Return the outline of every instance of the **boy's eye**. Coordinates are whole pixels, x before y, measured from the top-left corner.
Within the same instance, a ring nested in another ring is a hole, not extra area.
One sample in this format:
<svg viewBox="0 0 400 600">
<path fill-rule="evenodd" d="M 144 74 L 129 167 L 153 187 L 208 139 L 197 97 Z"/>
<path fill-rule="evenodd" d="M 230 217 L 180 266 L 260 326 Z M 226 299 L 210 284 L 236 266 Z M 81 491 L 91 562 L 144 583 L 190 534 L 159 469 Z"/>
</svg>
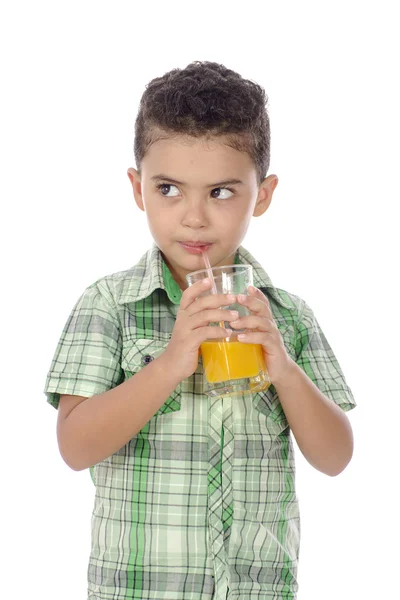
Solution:
<svg viewBox="0 0 400 600">
<path fill-rule="evenodd" d="M 175 196 L 178 194 L 171 194 L 171 195 L 167 192 L 169 192 L 171 188 L 176 188 L 174 189 L 178 191 L 179 194 L 179 192 L 175 185 L 169 184 L 161 184 L 156 187 L 161 191 L 161 194 L 167 197 Z"/>
<path fill-rule="evenodd" d="M 211 193 L 212 196 L 217 198 L 220 199 L 226 199 L 230 198 L 233 194 L 233 191 L 229 188 L 215 188 Z M 214 196 L 214 192 L 218 192 L 219 194 L 218 196 Z M 223 195 L 220 195 L 221 191 Z"/>
<path fill-rule="evenodd" d="M 174 197 L 178 195 L 179 191 L 175 185 L 162 183 L 164 184 L 158 184 L 157 189 L 160 190 L 161 194 L 166 197 Z M 211 193 L 212 197 L 223 200 L 229 198 L 233 195 L 233 191 L 229 188 L 215 188 Z M 176 192 L 171 194 L 171 188 L 175 188 Z"/>
</svg>

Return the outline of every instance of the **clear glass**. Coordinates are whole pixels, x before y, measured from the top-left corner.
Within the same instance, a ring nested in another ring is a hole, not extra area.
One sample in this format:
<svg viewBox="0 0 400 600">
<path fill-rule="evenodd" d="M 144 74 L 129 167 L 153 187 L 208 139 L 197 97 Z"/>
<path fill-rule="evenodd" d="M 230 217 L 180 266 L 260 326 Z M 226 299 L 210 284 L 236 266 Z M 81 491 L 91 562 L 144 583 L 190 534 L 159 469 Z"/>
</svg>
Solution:
<svg viewBox="0 0 400 600">
<path fill-rule="evenodd" d="M 263 350 L 261 344 L 249 344 L 238 341 L 237 334 L 246 330 L 244 329 L 235 329 L 229 338 L 207 340 L 200 345 L 203 367 L 203 392 L 212 397 L 229 395 L 236 393 L 256 392 L 266 390 L 271 384 L 266 365 Z M 215 267 L 211 269 L 214 278 L 216 293 L 229 294 L 248 294 L 248 287 L 253 284 L 253 271 L 251 265 L 227 265 L 220 267 Z M 187 274 L 186 279 L 189 286 L 211 275 L 207 268 Z M 228 306 L 220 307 L 225 310 L 237 310 L 240 317 L 250 314 L 249 310 L 238 302 Z M 215 292 L 210 288 L 200 295 L 204 296 Z M 219 326 L 223 323 L 210 323 L 210 325 Z M 224 327 L 229 327 L 229 321 L 224 323 Z"/>
</svg>

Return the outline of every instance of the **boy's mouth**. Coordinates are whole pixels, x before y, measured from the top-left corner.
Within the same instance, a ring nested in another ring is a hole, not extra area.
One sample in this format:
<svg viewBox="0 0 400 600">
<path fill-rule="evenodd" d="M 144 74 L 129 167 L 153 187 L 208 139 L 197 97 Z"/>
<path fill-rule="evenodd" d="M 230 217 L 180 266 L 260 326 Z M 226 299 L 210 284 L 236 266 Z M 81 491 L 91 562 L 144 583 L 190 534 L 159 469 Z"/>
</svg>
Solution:
<svg viewBox="0 0 400 600">
<path fill-rule="evenodd" d="M 211 243 L 193 242 L 179 242 L 180 245 L 187 251 L 192 254 L 200 254 L 206 250 L 208 250 L 212 244 Z"/>
</svg>

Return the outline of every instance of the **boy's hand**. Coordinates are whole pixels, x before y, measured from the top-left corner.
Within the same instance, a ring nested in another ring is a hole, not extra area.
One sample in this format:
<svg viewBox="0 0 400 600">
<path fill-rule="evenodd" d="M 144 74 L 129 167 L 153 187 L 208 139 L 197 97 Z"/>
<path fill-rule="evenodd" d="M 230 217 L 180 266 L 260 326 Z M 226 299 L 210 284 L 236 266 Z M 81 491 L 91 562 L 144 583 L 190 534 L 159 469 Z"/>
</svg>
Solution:
<svg viewBox="0 0 400 600">
<path fill-rule="evenodd" d="M 252 314 L 230 322 L 230 326 L 234 329 L 248 328 L 251 331 L 237 337 L 240 342 L 252 344 L 261 344 L 263 349 L 269 376 L 273 384 L 285 379 L 286 374 L 293 365 L 293 361 L 287 353 L 284 343 L 278 328 L 274 320 L 268 299 L 259 289 L 249 286 L 249 295 L 241 295 L 237 296 L 238 303 L 244 305 Z"/>
<path fill-rule="evenodd" d="M 200 344 L 204 341 L 210 339 L 225 339 L 233 332 L 219 326 L 209 326 L 210 322 L 230 321 L 236 319 L 238 315 L 231 314 L 229 310 L 218 308 L 222 306 L 228 306 L 236 301 L 236 296 L 230 296 L 226 294 L 209 294 L 205 296 L 199 297 L 203 292 L 211 287 L 211 282 L 204 284 L 202 280 L 185 289 L 183 293 L 171 339 L 165 351 L 161 356 L 166 365 L 169 373 L 174 373 L 180 381 L 192 375 L 196 370 L 198 365 Z"/>
</svg>

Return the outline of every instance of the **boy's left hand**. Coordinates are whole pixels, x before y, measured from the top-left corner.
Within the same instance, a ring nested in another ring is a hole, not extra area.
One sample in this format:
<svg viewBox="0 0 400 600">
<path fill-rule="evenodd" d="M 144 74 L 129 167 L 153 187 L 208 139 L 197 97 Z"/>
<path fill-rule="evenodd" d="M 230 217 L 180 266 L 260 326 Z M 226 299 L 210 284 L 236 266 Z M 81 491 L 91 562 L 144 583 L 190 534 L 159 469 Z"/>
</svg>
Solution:
<svg viewBox="0 0 400 600">
<path fill-rule="evenodd" d="M 269 376 L 273 384 L 283 380 L 293 364 L 293 361 L 287 353 L 284 343 L 278 328 L 274 320 L 268 299 L 261 291 L 251 285 L 248 289 L 249 295 L 238 295 L 237 298 L 238 303 L 246 307 L 252 314 L 230 322 L 230 326 L 233 330 L 245 328 L 252 330 L 244 334 L 244 338 L 238 337 L 239 341 L 245 343 L 262 345 L 267 366 Z"/>
</svg>

